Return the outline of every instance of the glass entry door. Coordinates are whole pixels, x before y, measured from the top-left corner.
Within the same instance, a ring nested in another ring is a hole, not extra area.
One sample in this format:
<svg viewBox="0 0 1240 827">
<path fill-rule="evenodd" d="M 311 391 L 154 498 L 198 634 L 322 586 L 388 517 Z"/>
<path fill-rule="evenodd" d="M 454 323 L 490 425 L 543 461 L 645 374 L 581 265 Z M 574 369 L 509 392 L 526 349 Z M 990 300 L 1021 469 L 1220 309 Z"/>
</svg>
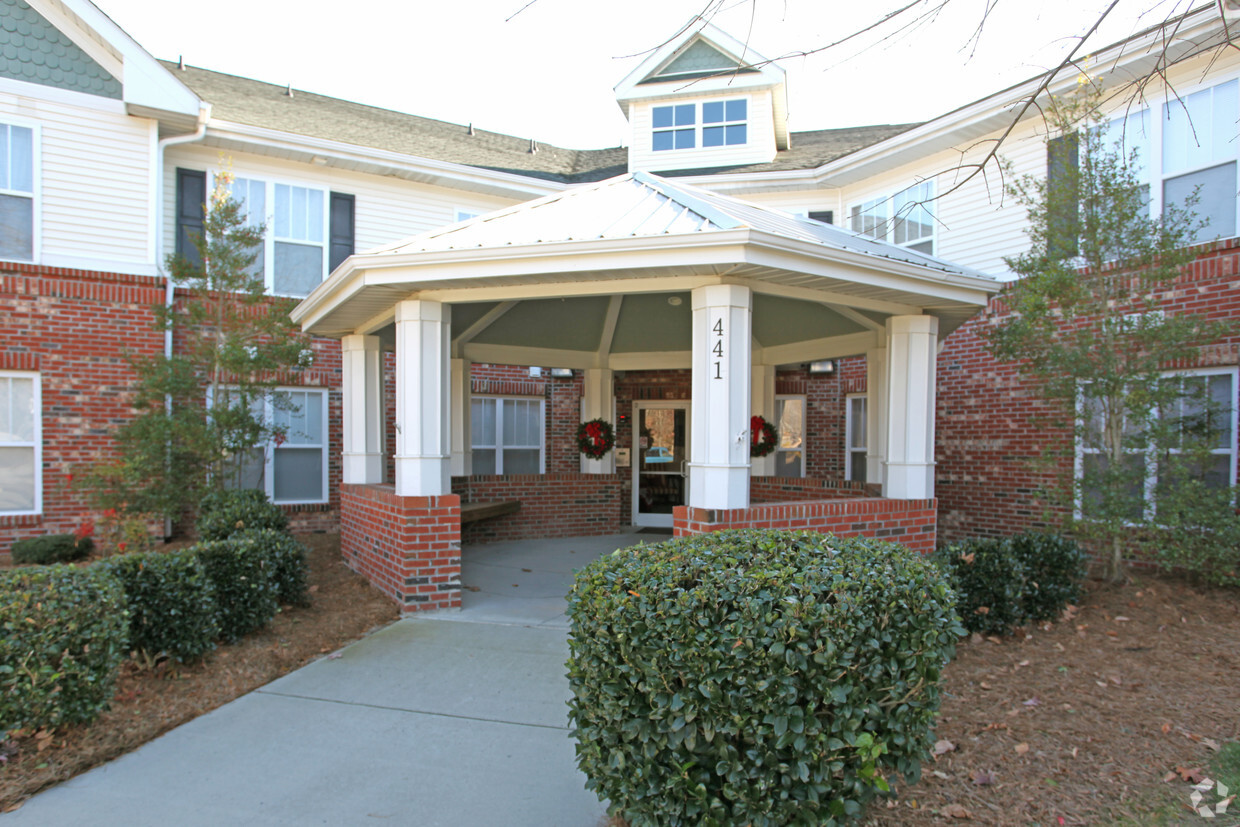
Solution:
<svg viewBox="0 0 1240 827">
<path fill-rule="evenodd" d="M 672 527 L 674 506 L 687 504 L 687 466 L 689 457 L 688 428 L 688 402 L 636 402 L 635 406 L 633 460 L 633 523 L 644 526 Z"/>
</svg>

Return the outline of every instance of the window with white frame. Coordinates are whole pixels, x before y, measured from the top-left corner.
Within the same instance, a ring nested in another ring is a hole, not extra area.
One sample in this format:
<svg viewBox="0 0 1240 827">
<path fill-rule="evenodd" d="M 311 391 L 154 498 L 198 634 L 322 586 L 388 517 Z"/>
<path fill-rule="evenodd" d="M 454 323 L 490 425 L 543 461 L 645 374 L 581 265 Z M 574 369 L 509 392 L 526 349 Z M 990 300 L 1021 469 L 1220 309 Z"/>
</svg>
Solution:
<svg viewBox="0 0 1240 827">
<path fill-rule="evenodd" d="M 802 396 L 778 396 L 776 400 L 776 423 L 777 439 L 775 453 L 775 475 L 782 477 L 803 477 L 805 473 L 806 398 Z"/>
<path fill-rule="evenodd" d="M 328 453 L 327 406 L 327 391 L 323 389 L 287 387 L 278 389 L 253 403 L 253 415 L 270 428 L 275 435 L 267 444 L 252 449 L 247 456 L 238 458 L 225 487 L 262 489 L 273 502 L 284 504 L 311 504 L 327 502 Z M 212 404 L 213 392 L 208 388 L 208 406 Z"/>
<path fill-rule="evenodd" d="M 473 474 L 482 475 L 543 474 L 545 464 L 543 446 L 544 403 L 542 399 L 491 397 L 474 397 L 471 401 L 471 441 Z"/>
<path fill-rule="evenodd" d="M 858 394 L 846 396 L 845 471 L 845 479 L 862 482 L 867 482 L 867 467 L 866 456 L 868 448 L 867 427 L 867 396 Z"/>
<path fill-rule="evenodd" d="M 40 375 L 32 372 L 0 372 L 0 514 L 7 515 L 37 514 L 41 512 L 41 424 Z"/>
<path fill-rule="evenodd" d="M 1172 438 L 1162 457 L 1153 455 L 1153 451 L 1131 450 L 1124 454 L 1126 501 L 1134 503 L 1130 519 L 1137 521 L 1155 508 L 1161 484 L 1166 486 L 1170 476 L 1168 464 L 1184 451 L 1186 445 L 1197 446 L 1187 466 L 1180 467 L 1211 488 L 1225 488 L 1234 484 L 1237 458 L 1237 371 L 1233 368 L 1194 370 L 1177 374 L 1181 396 L 1160 418 L 1173 428 Z M 1085 480 L 1108 472 L 1110 460 L 1103 446 L 1103 415 L 1100 405 L 1082 402 L 1084 433 L 1077 447 L 1077 475 Z M 1100 491 L 1082 491 L 1081 513 L 1085 516 L 1102 501 Z M 1134 436 L 1134 430 L 1125 422 L 1126 436 Z"/>
<path fill-rule="evenodd" d="M 690 103 L 652 107 L 652 151 L 658 151 L 743 145 L 747 143 L 748 100 L 744 98 L 706 101 L 700 104 L 700 123 L 698 104 Z"/>
<path fill-rule="evenodd" d="M 476 210 L 472 210 L 461 208 L 457 208 L 455 211 L 455 222 L 463 222 L 477 217 L 482 214 Z"/>
<path fill-rule="evenodd" d="M 932 255 L 934 251 L 934 220 L 929 205 L 935 197 L 934 181 L 922 181 L 890 196 L 880 196 L 852 206 L 849 214 L 850 228 L 853 232 Z"/>
<path fill-rule="evenodd" d="M 36 133 L 33 128 L 0 122 L 0 258 L 33 262 L 35 253 L 35 163 Z"/>
<path fill-rule="evenodd" d="M 322 282 L 327 273 L 327 240 L 329 232 L 325 190 L 257 179 L 236 177 L 231 184 L 231 194 L 239 202 L 251 225 L 265 224 L 267 228 L 266 240 L 255 264 L 255 272 L 263 272 L 267 289 L 275 295 L 304 297 Z"/>
<path fill-rule="evenodd" d="M 1198 200 L 1193 210 L 1205 224 L 1197 233 L 1196 241 L 1236 235 L 1237 167 L 1238 151 L 1236 129 L 1240 108 L 1240 82 L 1233 80 L 1164 102 L 1162 124 L 1162 200 L 1164 205 L 1182 203 L 1196 192 Z"/>
</svg>

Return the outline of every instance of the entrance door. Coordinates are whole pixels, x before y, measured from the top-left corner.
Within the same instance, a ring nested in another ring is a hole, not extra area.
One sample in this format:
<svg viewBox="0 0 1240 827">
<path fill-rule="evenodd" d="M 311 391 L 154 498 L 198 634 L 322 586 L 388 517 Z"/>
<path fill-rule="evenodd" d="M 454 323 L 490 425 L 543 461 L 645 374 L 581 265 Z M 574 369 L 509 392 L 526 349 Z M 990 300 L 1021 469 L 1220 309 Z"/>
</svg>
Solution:
<svg viewBox="0 0 1240 827">
<path fill-rule="evenodd" d="M 633 489 L 633 524 L 644 526 L 671 527 L 673 523 L 673 507 L 687 503 L 687 467 L 689 456 L 689 402 L 636 402 L 634 406 Z"/>
</svg>

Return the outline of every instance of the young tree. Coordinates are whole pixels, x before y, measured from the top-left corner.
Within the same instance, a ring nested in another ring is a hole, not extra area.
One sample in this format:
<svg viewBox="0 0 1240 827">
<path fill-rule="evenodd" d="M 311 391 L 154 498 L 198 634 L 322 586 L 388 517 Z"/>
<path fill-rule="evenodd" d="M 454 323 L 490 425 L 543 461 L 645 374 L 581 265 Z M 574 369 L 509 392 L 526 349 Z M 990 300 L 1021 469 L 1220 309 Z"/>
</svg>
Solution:
<svg viewBox="0 0 1240 827">
<path fill-rule="evenodd" d="M 1140 530 L 1154 530 L 1163 500 L 1176 493 L 1164 484 L 1154 491 L 1153 480 L 1204 476 L 1197 444 L 1201 430 L 1185 427 L 1190 417 L 1204 411 L 1203 400 L 1194 401 L 1200 386 L 1167 373 L 1172 362 L 1196 359 L 1202 346 L 1224 335 L 1230 327 L 1193 315 L 1165 311 L 1165 301 L 1181 268 L 1194 258 L 1189 245 L 1196 227 L 1188 206 L 1166 205 L 1162 216 L 1150 216 L 1148 190 L 1139 179 L 1139 155 L 1125 155 L 1097 112 L 1097 90 L 1087 83 L 1078 96 L 1056 100 L 1049 114 L 1048 177 L 1021 177 L 1009 190 L 1028 210 L 1030 250 L 1006 262 L 1020 278 L 1009 287 L 986 335 L 991 352 L 1002 361 L 1014 362 L 1052 406 L 1058 425 L 1071 429 L 1072 444 L 1051 449 L 1056 465 L 1067 477 L 1051 496 L 1068 514 L 1073 532 L 1099 549 L 1107 549 L 1109 575 L 1119 578 L 1123 554 Z"/>
<path fill-rule="evenodd" d="M 273 388 L 310 363 L 309 341 L 289 320 L 291 301 L 266 294 L 261 268 L 254 268 L 264 239 L 264 226 L 248 218 L 231 193 L 231 174 L 218 175 L 206 206 L 202 234 L 191 239 L 199 260 L 170 255 L 167 270 L 182 295 L 172 307 L 155 307 L 157 329 L 172 332 L 176 346 L 173 354 L 138 358 L 131 361 L 138 378 L 134 417 L 117 432 L 119 459 L 94 469 L 87 481 L 97 505 L 176 519 L 209 489 L 245 485 L 244 473 L 256 467 L 256 457 L 284 435 L 264 416 L 267 405 L 281 403 Z"/>
</svg>

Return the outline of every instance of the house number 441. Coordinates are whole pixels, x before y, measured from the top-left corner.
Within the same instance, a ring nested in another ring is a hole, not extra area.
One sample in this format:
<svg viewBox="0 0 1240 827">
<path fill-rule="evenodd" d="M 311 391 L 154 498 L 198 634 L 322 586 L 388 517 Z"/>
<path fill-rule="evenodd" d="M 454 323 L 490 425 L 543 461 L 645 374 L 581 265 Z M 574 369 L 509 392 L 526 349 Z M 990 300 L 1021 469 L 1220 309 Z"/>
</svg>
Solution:
<svg viewBox="0 0 1240 827">
<path fill-rule="evenodd" d="M 714 321 L 711 330 L 711 344 L 710 348 L 713 359 L 713 371 L 712 378 L 718 380 L 722 379 L 723 365 L 725 350 L 725 341 L 726 337 L 724 320 L 722 315 Z"/>
</svg>

